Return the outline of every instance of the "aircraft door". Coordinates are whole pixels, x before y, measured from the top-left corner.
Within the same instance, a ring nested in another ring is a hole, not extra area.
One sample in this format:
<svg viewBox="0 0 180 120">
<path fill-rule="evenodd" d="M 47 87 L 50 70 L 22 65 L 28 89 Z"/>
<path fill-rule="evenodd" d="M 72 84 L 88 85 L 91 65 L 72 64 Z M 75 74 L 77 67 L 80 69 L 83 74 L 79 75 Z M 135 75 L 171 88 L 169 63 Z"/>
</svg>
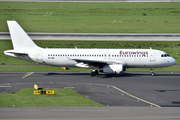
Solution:
<svg viewBox="0 0 180 120">
<path fill-rule="evenodd" d="M 42 55 L 43 51 L 42 50 L 38 50 L 37 55 L 37 62 L 42 63 L 43 62 Z"/>
<path fill-rule="evenodd" d="M 151 51 L 150 54 L 150 61 L 153 62 L 155 61 L 155 52 Z"/>
</svg>

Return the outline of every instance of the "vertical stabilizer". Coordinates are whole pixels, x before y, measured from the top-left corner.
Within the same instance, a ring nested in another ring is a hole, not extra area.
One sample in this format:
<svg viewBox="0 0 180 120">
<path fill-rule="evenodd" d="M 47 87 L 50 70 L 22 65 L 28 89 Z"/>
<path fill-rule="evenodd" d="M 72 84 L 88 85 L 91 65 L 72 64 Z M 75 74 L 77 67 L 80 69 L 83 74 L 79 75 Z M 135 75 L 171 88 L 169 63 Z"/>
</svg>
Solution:
<svg viewBox="0 0 180 120">
<path fill-rule="evenodd" d="M 27 34 L 16 21 L 7 21 L 7 22 L 9 29 L 10 34 L 14 49 L 15 50 L 26 49 L 39 48 L 32 40 Z"/>
</svg>

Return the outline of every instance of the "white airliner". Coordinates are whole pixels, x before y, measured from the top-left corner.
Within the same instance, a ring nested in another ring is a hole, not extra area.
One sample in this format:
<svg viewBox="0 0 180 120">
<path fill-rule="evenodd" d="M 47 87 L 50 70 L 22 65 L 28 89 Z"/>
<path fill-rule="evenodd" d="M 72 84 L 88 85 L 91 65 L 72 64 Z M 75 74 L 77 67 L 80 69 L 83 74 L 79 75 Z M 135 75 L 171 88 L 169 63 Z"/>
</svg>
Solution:
<svg viewBox="0 0 180 120">
<path fill-rule="evenodd" d="M 79 49 L 75 47 L 74 49 L 70 48 L 64 49 L 55 48 L 57 49 L 42 48 L 36 45 L 33 41 L 21 27 L 16 21 L 7 21 L 14 49 L 10 50 L 4 51 L 4 54 L 21 59 L 32 61 L 38 63 L 54 66 L 73 67 L 90 68 L 94 69 L 93 70 L 91 74 L 92 76 L 96 76 L 99 72 L 119 74 L 126 70 L 126 68 L 151 68 L 151 75 L 155 75 L 154 71 L 153 73 L 153 68 L 170 66 L 176 64 L 176 60 L 172 57 L 171 57 L 165 52 L 159 50 L 151 49 L 96 49 Z"/>
</svg>

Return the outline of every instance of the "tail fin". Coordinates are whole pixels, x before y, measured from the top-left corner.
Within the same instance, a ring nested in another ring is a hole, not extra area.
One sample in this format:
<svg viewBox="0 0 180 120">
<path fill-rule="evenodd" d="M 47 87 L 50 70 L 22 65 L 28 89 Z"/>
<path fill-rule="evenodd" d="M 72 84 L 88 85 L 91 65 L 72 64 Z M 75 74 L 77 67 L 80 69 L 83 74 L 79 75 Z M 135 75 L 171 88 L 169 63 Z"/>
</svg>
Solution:
<svg viewBox="0 0 180 120">
<path fill-rule="evenodd" d="M 7 21 L 7 22 L 9 29 L 10 34 L 14 49 L 14 50 L 25 49 L 39 48 L 32 40 L 27 34 L 16 21 Z"/>
</svg>

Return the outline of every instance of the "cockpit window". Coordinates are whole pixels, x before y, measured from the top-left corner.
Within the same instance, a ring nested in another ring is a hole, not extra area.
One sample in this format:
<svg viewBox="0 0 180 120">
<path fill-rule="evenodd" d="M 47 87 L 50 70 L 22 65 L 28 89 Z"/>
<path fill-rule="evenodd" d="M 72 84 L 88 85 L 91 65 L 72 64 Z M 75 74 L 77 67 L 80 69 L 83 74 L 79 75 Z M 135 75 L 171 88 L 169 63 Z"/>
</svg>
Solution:
<svg viewBox="0 0 180 120">
<path fill-rule="evenodd" d="M 169 55 L 167 54 L 162 54 L 161 57 L 169 57 Z"/>
</svg>

